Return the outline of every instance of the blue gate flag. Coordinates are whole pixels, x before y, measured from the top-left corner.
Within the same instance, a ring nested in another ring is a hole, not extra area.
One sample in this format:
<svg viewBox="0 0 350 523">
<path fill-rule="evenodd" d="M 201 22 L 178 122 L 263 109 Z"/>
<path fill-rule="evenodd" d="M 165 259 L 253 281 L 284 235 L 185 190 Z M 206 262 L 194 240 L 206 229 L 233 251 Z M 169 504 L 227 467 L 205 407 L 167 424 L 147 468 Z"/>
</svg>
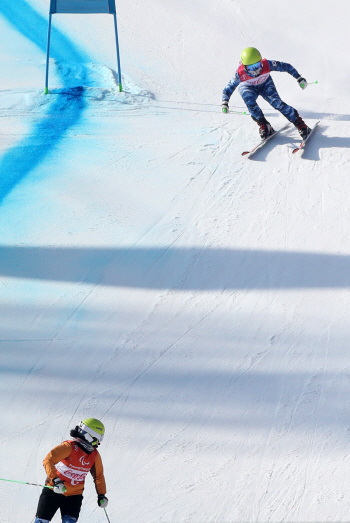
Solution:
<svg viewBox="0 0 350 523">
<path fill-rule="evenodd" d="M 52 17 L 52 15 L 57 13 L 80 14 L 91 14 L 102 13 L 113 14 L 114 22 L 117 56 L 118 68 L 118 75 L 119 91 L 122 92 L 122 85 L 119 48 L 117 22 L 115 0 L 50 0 L 49 22 L 48 33 L 46 67 L 45 90 L 45 94 L 49 93 L 48 86 L 49 62 Z"/>
<path fill-rule="evenodd" d="M 115 5 L 115 0 L 50 0 L 50 14 L 61 13 L 82 14 L 101 13 L 105 13 L 112 14 L 116 12 Z"/>
</svg>

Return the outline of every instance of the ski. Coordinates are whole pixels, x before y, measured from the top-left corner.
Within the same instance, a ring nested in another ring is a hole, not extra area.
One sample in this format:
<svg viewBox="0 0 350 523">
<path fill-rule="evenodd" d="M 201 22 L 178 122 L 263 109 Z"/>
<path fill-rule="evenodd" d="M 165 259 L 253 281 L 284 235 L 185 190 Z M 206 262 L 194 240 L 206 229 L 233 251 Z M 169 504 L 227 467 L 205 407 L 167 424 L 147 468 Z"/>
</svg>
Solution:
<svg viewBox="0 0 350 523">
<path fill-rule="evenodd" d="M 292 152 L 294 154 L 299 151 L 303 149 L 304 149 L 306 143 L 311 136 L 314 131 L 320 122 L 320 120 L 318 120 L 311 129 L 311 130 L 310 134 L 306 137 L 306 139 L 301 142 L 299 146 L 295 148 Z"/>
<path fill-rule="evenodd" d="M 272 138 L 277 134 L 287 128 L 290 124 L 290 122 L 280 129 L 276 131 L 265 139 L 251 149 L 252 150 L 242 152 L 241 154 L 242 156 L 246 156 L 249 158 L 258 150 L 264 145 Z"/>
</svg>

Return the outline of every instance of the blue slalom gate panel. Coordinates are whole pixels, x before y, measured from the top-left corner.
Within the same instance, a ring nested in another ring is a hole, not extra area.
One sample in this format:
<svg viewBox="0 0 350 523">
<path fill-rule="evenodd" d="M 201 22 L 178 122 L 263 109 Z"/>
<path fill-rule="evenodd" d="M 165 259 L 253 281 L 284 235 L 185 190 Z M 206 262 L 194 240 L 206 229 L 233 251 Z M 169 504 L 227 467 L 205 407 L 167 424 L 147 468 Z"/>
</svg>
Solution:
<svg viewBox="0 0 350 523">
<path fill-rule="evenodd" d="M 78 14 L 94 14 L 101 13 L 112 14 L 114 19 L 115 37 L 118 67 L 118 75 L 119 91 L 122 92 L 122 82 L 120 62 L 120 56 L 118 39 L 117 18 L 116 13 L 115 0 L 50 0 L 50 5 L 48 31 L 47 50 L 46 66 L 45 85 L 45 94 L 49 93 L 48 86 L 50 47 L 51 31 L 52 19 L 52 15 L 57 13 Z"/>
<path fill-rule="evenodd" d="M 61 13 L 80 14 L 103 13 L 112 14 L 116 12 L 115 5 L 115 0 L 50 0 L 50 14 Z"/>
</svg>

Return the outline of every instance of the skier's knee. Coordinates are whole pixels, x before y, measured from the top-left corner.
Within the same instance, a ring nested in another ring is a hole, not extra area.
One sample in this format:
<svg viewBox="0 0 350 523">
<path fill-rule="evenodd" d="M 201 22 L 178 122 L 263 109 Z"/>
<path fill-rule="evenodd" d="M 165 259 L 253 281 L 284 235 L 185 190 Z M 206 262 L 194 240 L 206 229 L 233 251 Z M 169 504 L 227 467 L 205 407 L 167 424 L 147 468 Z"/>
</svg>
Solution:
<svg viewBox="0 0 350 523">
<path fill-rule="evenodd" d="M 276 110 L 281 111 L 286 108 L 286 104 L 281 99 L 277 98 L 278 99 L 274 99 L 271 104 Z"/>
<path fill-rule="evenodd" d="M 77 522 L 77 518 L 73 517 L 74 516 L 64 515 L 62 518 L 62 523 L 75 523 Z"/>
</svg>

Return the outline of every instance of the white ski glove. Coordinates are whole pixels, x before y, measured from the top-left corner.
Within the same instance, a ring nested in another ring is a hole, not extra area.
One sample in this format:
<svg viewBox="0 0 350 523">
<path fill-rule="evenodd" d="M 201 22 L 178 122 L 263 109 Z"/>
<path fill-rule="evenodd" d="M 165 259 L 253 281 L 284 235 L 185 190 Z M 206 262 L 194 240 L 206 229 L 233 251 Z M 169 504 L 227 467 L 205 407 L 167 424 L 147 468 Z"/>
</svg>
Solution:
<svg viewBox="0 0 350 523">
<path fill-rule="evenodd" d="M 99 507 L 104 508 L 106 508 L 108 504 L 108 500 L 106 496 L 101 494 L 99 494 L 98 497 L 98 503 Z"/>
<path fill-rule="evenodd" d="M 303 90 L 306 89 L 306 88 L 308 84 L 306 80 L 306 79 L 301 76 L 300 75 L 297 79 L 297 83 L 298 82 L 300 86 Z"/>
<path fill-rule="evenodd" d="M 53 488 L 53 492 L 57 494 L 64 494 L 66 491 L 67 490 L 65 486 L 64 487 L 64 482 L 57 477 L 58 478 L 54 478 L 53 481 L 54 486 Z"/>
<path fill-rule="evenodd" d="M 228 101 L 223 101 L 221 106 L 223 114 L 224 113 L 228 113 L 229 108 Z"/>
</svg>

